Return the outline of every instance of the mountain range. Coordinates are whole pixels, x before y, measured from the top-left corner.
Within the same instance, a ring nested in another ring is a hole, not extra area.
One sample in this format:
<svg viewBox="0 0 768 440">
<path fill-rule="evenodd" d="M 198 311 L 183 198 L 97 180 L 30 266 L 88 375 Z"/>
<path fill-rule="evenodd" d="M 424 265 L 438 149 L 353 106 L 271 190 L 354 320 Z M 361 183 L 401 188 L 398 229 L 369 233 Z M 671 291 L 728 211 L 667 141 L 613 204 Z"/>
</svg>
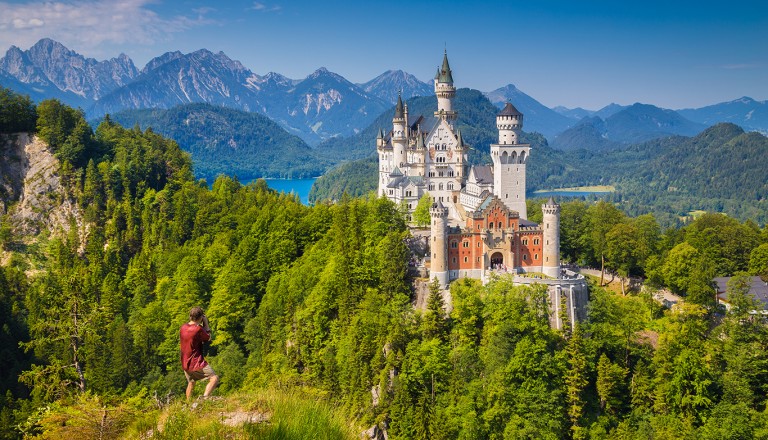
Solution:
<svg viewBox="0 0 768 440">
<path fill-rule="evenodd" d="M 30 96 L 35 102 L 52 97 L 85 110 L 89 119 L 129 109 L 170 108 L 184 104 L 203 102 L 265 115 L 313 147 L 330 138 L 351 136 L 365 128 L 396 101 L 398 93 L 407 98 L 433 94 L 432 85 L 400 70 L 390 70 L 365 83 L 356 84 L 322 67 L 300 81 L 273 72 L 259 76 L 222 52 L 214 53 L 204 49 L 186 54 L 177 51 L 165 53 L 151 60 L 140 71 L 126 54 L 104 61 L 87 58 L 50 39 L 42 39 L 26 51 L 12 45 L 0 60 L 0 85 Z M 484 94 L 498 107 L 510 100 L 525 116 L 524 130 L 540 132 L 565 148 L 602 149 L 618 143 L 632 142 L 672 134 L 690 134 L 698 130 L 696 123 L 710 125 L 719 122 L 732 122 L 748 130 L 768 132 L 768 101 L 757 101 L 747 97 L 697 109 L 685 109 L 674 112 L 647 105 L 620 106 L 615 103 L 597 111 L 557 107 L 552 110 L 510 84 Z M 620 125 L 636 123 L 637 127 L 618 128 L 611 117 L 631 107 L 629 118 Z"/>
</svg>

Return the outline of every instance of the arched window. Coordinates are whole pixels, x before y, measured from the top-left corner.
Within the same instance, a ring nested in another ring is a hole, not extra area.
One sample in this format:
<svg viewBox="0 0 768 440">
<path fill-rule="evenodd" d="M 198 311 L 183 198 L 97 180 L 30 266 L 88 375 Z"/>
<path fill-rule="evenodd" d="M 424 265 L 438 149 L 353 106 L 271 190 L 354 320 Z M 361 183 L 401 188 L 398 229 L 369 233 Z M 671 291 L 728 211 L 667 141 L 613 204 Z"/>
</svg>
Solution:
<svg viewBox="0 0 768 440">
<path fill-rule="evenodd" d="M 536 245 L 538 245 L 540 241 L 537 237 L 536 239 L 533 240 L 533 244 Z"/>
<path fill-rule="evenodd" d="M 447 187 L 448 190 L 453 190 L 454 188 L 453 182 L 448 182 Z"/>
<path fill-rule="evenodd" d="M 526 157 L 525 152 L 521 152 L 520 155 L 519 163 L 525 163 Z"/>
<path fill-rule="evenodd" d="M 434 191 L 434 184 L 432 183 L 429 184 L 429 189 L 430 191 Z"/>
<path fill-rule="evenodd" d="M 458 246 L 458 242 L 456 240 L 452 240 L 450 245 L 452 249 L 453 248 L 457 248 Z"/>
<path fill-rule="evenodd" d="M 536 254 L 538 253 L 534 254 L 534 260 L 538 260 L 538 254 Z"/>
<path fill-rule="evenodd" d="M 438 189 L 441 190 L 445 189 L 444 188 L 444 187 L 443 183 L 439 183 Z"/>
<path fill-rule="evenodd" d="M 508 153 L 505 151 L 504 151 L 501 157 L 501 163 L 504 164 L 508 163 L 508 158 L 509 160 Z"/>
<path fill-rule="evenodd" d="M 510 159 L 510 163 L 515 163 L 517 160 L 517 154 L 516 152 L 512 152 Z"/>
<path fill-rule="evenodd" d="M 495 223 L 491 222 L 489 224 L 489 229 L 493 229 L 494 228 L 494 224 Z"/>
</svg>

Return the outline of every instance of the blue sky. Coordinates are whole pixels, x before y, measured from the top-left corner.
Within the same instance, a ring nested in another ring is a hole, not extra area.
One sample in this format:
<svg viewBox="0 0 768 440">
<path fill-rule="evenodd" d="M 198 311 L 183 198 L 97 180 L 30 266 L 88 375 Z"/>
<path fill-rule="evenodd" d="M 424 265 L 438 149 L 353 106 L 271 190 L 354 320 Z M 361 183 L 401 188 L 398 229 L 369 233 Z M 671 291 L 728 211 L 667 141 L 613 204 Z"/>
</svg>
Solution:
<svg viewBox="0 0 768 440">
<path fill-rule="evenodd" d="M 322 65 L 354 82 L 364 82 L 389 69 L 402 69 L 424 80 L 431 79 L 446 47 L 457 86 L 489 91 L 511 83 L 546 105 L 598 109 L 610 103 L 628 104 L 642 102 L 673 109 L 702 106 L 748 96 L 760 100 L 768 100 L 768 1 L 597 1 L 549 0 L 464 2 L 451 0 L 411 2 L 392 0 L 384 2 L 352 1 L 232 1 L 111 0 L 0 1 L 0 51 L 14 45 L 26 49 L 42 37 L 51 37 L 83 55 L 103 60 L 126 52 L 141 69 L 148 60 L 167 51 L 180 50 L 186 53 L 202 48 L 224 52 L 258 74 L 275 71 L 292 78 L 303 78 Z"/>
</svg>

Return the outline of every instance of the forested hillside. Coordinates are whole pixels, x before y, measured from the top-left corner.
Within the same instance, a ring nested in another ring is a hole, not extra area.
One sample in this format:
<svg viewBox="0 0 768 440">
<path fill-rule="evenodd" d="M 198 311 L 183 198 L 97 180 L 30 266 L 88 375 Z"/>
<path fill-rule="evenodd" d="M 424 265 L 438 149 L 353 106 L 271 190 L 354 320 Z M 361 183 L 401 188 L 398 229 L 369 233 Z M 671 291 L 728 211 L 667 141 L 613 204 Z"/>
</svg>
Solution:
<svg viewBox="0 0 768 440">
<path fill-rule="evenodd" d="M 261 181 L 245 186 L 228 177 L 219 177 L 211 187 L 194 180 L 189 156 L 174 143 L 149 130 L 127 129 L 107 120 L 92 133 L 80 113 L 51 100 L 37 106 L 35 129 L 57 155 L 66 189 L 49 197 L 70 199 L 85 212 L 81 223 L 70 226 L 86 235 L 52 230 L 33 237 L 23 236 L 7 216 L 1 217 L 0 318 L 3 375 L 0 384 L 0 438 L 316 438 L 351 439 L 372 424 L 386 430 L 390 439 L 596 438 L 603 439 L 692 438 L 768 438 L 768 323 L 749 314 L 756 306 L 746 296 L 743 276 L 728 288 L 734 307 L 727 312 L 714 306 L 711 277 L 749 273 L 768 276 L 768 228 L 716 214 L 704 215 L 683 228 L 662 231 L 652 214 L 631 218 L 609 203 L 566 202 L 562 207 L 562 252 L 564 259 L 594 266 L 602 261 L 617 274 L 647 276 L 647 290 L 627 290 L 625 296 L 593 284 L 588 319 L 571 332 L 550 329 L 545 292 L 539 287 L 518 287 L 501 277 L 485 286 L 466 278 L 451 285 L 452 311 L 448 312 L 434 284 L 425 311 L 413 307 L 406 224 L 394 205 L 385 199 L 344 197 L 334 204 L 301 205 L 294 197 L 274 193 Z M 204 307 L 215 335 L 206 356 L 223 380 L 215 394 L 228 400 L 202 403 L 202 410 L 182 405 L 185 380 L 179 364 L 179 329 L 192 305 Z M 346 431 L 335 425 L 310 436 L 287 430 L 285 423 L 330 426 L 330 417 L 308 403 L 319 399 L 346 416 Z M 652 290 L 663 285 L 685 297 L 681 306 L 667 311 L 651 299 Z M 229 425 L 230 404 L 238 409 L 271 408 L 264 417 Z M 288 393 L 304 402 L 292 412 L 274 404 Z"/>
<path fill-rule="evenodd" d="M 522 140 L 532 145 L 531 158 L 527 166 L 527 186 L 529 194 L 537 190 L 596 185 L 613 185 L 617 190 L 607 198 L 632 215 L 652 213 L 666 226 L 678 224 L 697 210 L 722 212 L 743 220 L 750 219 L 761 224 L 768 224 L 768 176 L 760 159 L 768 154 L 768 138 L 756 132 L 746 133 L 735 124 L 718 124 L 693 137 L 671 136 L 616 149 L 616 145 L 609 146 L 610 151 L 580 149 L 563 151 L 549 147 L 545 139 L 537 133 L 523 133 Z M 357 194 L 363 194 L 376 189 L 376 167 L 367 166 L 365 162 L 354 162 L 318 179 L 313 190 L 313 200 L 338 199 L 344 190 Z M 481 95 L 475 103 L 464 108 L 468 110 L 467 120 L 479 125 L 461 128 L 464 139 L 473 138 L 470 157 L 474 163 L 491 163 L 487 154 L 490 143 L 496 142 L 495 110 Z M 354 138 L 333 140 L 342 152 L 345 145 L 366 144 L 373 155 L 377 127 L 373 125 Z M 414 98 L 412 104 L 422 111 L 434 104 L 434 98 Z M 391 126 L 391 116 L 383 115 L 376 121 L 386 127 Z M 465 105 L 474 95 L 464 88 L 463 96 Z M 370 142 L 365 141 L 364 136 L 369 136 Z"/>
<path fill-rule="evenodd" d="M 284 178 L 300 178 L 321 176 L 331 164 L 329 160 L 322 158 L 297 136 L 290 134 L 266 116 L 208 104 L 188 104 L 169 109 L 135 110 L 124 110 L 109 117 L 127 128 L 137 125 L 143 129 L 149 128 L 174 140 L 186 151 L 191 154 L 196 176 L 212 182 L 221 174 L 235 176 L 244 181 L 265 177 Z"/>
</svg>

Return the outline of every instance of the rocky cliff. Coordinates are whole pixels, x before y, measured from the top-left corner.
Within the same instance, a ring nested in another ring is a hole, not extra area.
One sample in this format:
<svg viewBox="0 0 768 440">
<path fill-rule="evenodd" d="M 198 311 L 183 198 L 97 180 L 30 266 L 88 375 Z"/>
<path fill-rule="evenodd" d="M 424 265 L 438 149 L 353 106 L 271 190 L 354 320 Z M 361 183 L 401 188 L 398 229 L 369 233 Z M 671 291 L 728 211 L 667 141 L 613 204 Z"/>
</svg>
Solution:
<svg viewBox="0 0 768 440">
<path fill-rule="evenodd" d="M 0 137 L 0 215 L 6 215 L 6 220 L 11 224 L 16 238 L 22 241 L 33 239 L 43 231 L 67 233 L 72 225 L 77 225 L 82 235 L 81 225 L 83 225 L 82 216 L 74 197 L 62 182 L 59 160 L 55 157 L 46 143 L 39 138 L 25 133 Z"/>
</svg>

